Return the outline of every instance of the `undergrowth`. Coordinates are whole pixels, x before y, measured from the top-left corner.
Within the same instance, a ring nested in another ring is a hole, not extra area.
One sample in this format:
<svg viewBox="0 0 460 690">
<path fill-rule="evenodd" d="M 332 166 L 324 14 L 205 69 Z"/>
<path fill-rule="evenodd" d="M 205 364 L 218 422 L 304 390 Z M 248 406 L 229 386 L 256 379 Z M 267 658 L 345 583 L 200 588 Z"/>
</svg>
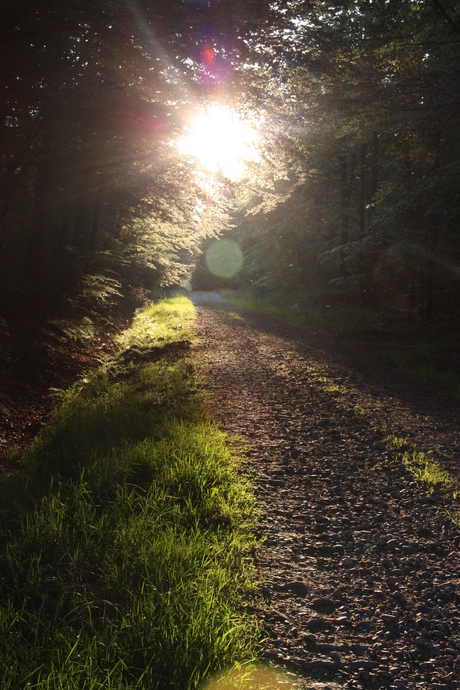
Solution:
<svg viewBox="0 0 460 690">
<path fill-rule="evenodd" d="M 237 456 L 227 437 L 205 418 L 201 404 L 203 393 L 191 361 L 174 351 L 157 361 L 127 361 L 123 353 L 134 345 L 145 352 L 148 345 L 177 342 L 190 335 L 181 323 L 192 318 L 192 306 L 183 298 L 152 305 L 137 315 L 131 328 L 117 340 L 121 350 L 62 394 L 50 422 L 23 456 L 21 474 L 0 486 L 3 524 L 0 558 L 0 671 L 3 689 L 68 690 L 194 688 L 210 673 L 256 656 L 257 626 L 244 611 L 254 587 L 249 553 L 253 546 L 254 505 L 249 485 L 239 476 Z"/>
<path fill-rule="evenodd" d="M 391 350 L 385 350 L 382 354 L 385 360 L 395 366 L 399 373 L 433 391 L 455 399 L 460 399 L 460 380 L 457 374 L 453 370 L 441 371 L 431 360 L 433 354 L 426 348 L 417 348 L 411 351 Z"/>
</svg>

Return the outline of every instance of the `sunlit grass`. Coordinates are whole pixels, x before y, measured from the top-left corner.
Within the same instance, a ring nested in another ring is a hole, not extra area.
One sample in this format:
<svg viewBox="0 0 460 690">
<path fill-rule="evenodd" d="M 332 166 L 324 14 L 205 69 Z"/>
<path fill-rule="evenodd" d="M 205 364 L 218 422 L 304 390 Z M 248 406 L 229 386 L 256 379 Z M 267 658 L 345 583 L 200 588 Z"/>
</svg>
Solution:
<svg viewBox="0 0 460 690">
<path fill-rule="evenodd" d="M 391 434 L 389 434 L 385 439 L 386 444 L 389 448 L 397 450 L 406 450 L 410 448 L 415 448 L 414 442 L 410 440 L 409 436 L 401 437 Z"/>
<path fill-rule="evenodd" d="M 281 668 L 274 668 L 267 665 L 257 664 L 251 664 L 231 670 L 212 679 L 204 686 L 203 690 L 276 690 L 276 688 L 282 688 L 285 690 L 299 690 L 301 683 L 299 678 L 293 673 Z"/>
<path fill-rule="evenodd" d="M 336 394 L 340 396 L 344 396 L 348 394 L 353 392 L 353 389 L 345 387 L 335 383 L 328 378 L 323 376 L 318 377 L 318 381 L 324 384 L 324 390 L 329 393 Z"/>
<path fill-rule="evenodd" d="M 201 404 L 202 392 L 192 361 L 172 353 L 156 362 L 126 364 L 122 352 L 88 374 L 61 397 L 49 424 L 22 458 L 22 474 L 0 485 L 0 497 L 3 513 L 0 558 L 0 674 L 5 690 L 30 687 L 41 690 L 114 688 L 119 689 L 194 688 L 212 672 L 255 657 L 258 638 L 256 624 L 243 611 L 254 589 L 250 552 L 253 547 L 254 504 L 249 484 L 239 476 L 237 452 L 227 437 L 205 418 Z M 129 334 L 118 340 L 124 347 L 156 345 L 159 330 L 166 343 L 183 339 L 188 327 L 181 326 L 182 313 L 190 323 L 192 306 L 174 303 L 149 306 L 147 312 L 156 322 L 150 326 L 144 313 L 138 314 Z"/>
<path fill-rule="evenodd" d="M 226 313 L 227 317 L 231 318 L 232 320 L 239 321 L 245 323 L 246 321 L 241 315 L 233 311 L 227 311 Z"/>
<path fill-rule="evenodd" d="M 180 296 L 161 300 L 138 312 L 134 318 L 131 327 L 115 338 L 115 342 L 124 350 L 129 348 L 159 346 L 169 343 L 186 340 L 191 337 L 191 330 L 185 326 L 192 321 L 194 313 L 193 305 L 186 296 Z"/>
<path fill-rule="evenodd" d="M 430 492 L 437 489 L 443 488 L 453 493 L 454 498 L 457 498 L 459 490 L 459 482 L 437 461 L 428 457 L 425 453 L 414 450 L 412 453 L 406 451 L 402 458 L 403 462 L 410 471 L 427 487 Z"/>
<path fill-rule="evenodd" d="M 391 434 L 385 438 L 387 447 L 399 451 L 397 455 L 409 471 L 431 492 L 435 490 L 443 489 L 451 493 L 454 499 L 458 499 L 460 485 L 457 479 L 450 474 L 447 469 L 442 466 L 440 462 L 433 458 L 423 452 L 417 451 L 415 443 L 407 436 L 401 437 Z"/>
</svg>

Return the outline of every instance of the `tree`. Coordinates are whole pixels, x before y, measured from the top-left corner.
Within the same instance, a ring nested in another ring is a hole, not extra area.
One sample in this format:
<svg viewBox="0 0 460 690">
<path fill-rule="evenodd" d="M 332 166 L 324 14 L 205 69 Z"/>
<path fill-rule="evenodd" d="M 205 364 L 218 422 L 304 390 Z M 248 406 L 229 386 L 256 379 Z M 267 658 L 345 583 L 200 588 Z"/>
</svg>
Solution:
<svg viewBox="0 0 460 690">
<path fill-rule="evenodd" d="M 236 4 L 223 1 L 216 8 L 182 2 L 139 2 L 135 8 L 110 0 L 100 0 L 94 4 L 50 2 L 39 6 L 27 1 L 2 9 L 2 45 L 5 57 L 0 74 L 0 85 L 3 95 L 0 116 L 0 235 L 1 291 L 4 304 L 16 308 L 19 295 L 49 309 L 63 292 L 75 292 L 85 275 L 110 270 L 122 279 L 139 280 L 150 248 L 137 252 L 139 231 L 133 232 L 133 247 L 129 248 L 129 228 L 145 226 L 144 241 L 151 237 L 156 254 L 147 280 L 175 281 L 192 262 L 199 242 L 190 237 L 216 231 L 207 223 L 196 224 L 193 219 L 196 200 L 206 196 L 189 167 L 172 154 L 171 143 L 185 124 L 190 110 L 210 93 L 217 91 L 222 73 L 230 78 L 231 63 L 242 40 L 241 14 L 231 21 Z M 244 4 L 248 31 L 264 10 L 265 3 L 251 2 Z M 156 231 L 163 238 L 167 227 L 172 234 L 166 241 L 154 239 Z M 205 61 L 206 45 L 213 57 L 212 66 Z M 130 255 L 131 279 L 126 259 Z"/>
<path fill-rule="evenodd" d="M 428 320 L 455 302 L 459 284 L 454 272 L 459 260 L 457 233 L 459 203 L 455 183 L 459 158 L 459 77 L 458 2 L 369 2 L 355 0 L 348 2 L 280 3 L 277 24 L 248 40 L 251 53 L 245 73 L 250 101 L 255 99 L 269 122 L 277 121 L 279 150 L 290 150 L 290 167 L 297 172 L 297 184 L 289 205 L 298 225 L 303 223 L 302 242 L 294 234 L 278 248 L 286 258 L 283 284 L 296 284 L 300 268 L 307 260 L 317 276 L 316 284 L 327 301 L 333 297 L 386 305 L 408 315 L 416 304 Z M 256 240 L 250 245 L 251 265 L 258 265 L 257 282 L 266 282 L 271 269 L 269 242 Z M 275 236 L 287 221 L 274 215 L 268 216 L 264 232 L 259 219 L 252 221 L 249 214 L 239 236 L 243 243 L 248 223 L 255 222 L 261 234 Z M 316 226 L 320 216 L 322 231 Z M 298 260 L 288 261 L 292 253 Z"/>
</svg>

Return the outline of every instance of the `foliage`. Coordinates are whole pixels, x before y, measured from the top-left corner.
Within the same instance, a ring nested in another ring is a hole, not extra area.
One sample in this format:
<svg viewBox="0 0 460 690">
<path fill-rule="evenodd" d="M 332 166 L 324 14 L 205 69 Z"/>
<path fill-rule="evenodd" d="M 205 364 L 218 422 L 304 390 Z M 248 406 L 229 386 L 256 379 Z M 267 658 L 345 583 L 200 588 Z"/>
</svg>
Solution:
<svg viewBox="0 0 460 690">
<path fill-rule="evenodd" d="M 245 16 L 229 19 L 233 3 L 224 2 L 211 12 L 200 4 L 142 0 L 133 6 L 108 0 L 89 3 L 52 1 L 30 9 L 27 2 L 1 6 L 0 21 L 3 55 L 0 83 L 2 97 L 0 109 L 0 284 L 3 312 L 34 302 L 34 307 L 55 311 L 63 294 L 77 296 L 86 277 L 102 276 L 129 285 L 151 288 L 179 283 L 191 271 L 200 239 L 225 227 L 225 218 L 197 179 L 188 161 L 180 158 L 174 144 L 202 100 L 202 82 L 216 82 L 239 45 L 245 48 L 241 37 L 259 21 L 264 9 L 256 2 L 246 2 Z M 209 42 L 211 28 L 226 43 L 216 48 L 216 74 L 210 74 L 203 61 L 203 50 Z"/>
<path fill-rule="evenodd" d="M 77 299 L 93 280 L 151 289 L 179 284 L 191 274 L 199 256 L 201 242 L 230 229 L 244 256 L 244 266 L 228 287 L 251 287 L 262 297 L 290 299 L 296 295 L 321 305 L 351 303 L 392 312 L 411 323 L 438 320 L 453 326 L 460 320 L 460 242 L 456 230 L 459 220 L 459 45 L 460 8 L 458 0 L 321 1 L 233 2 L 206 3 L 139 0 L 135 8 L 108 0 L 91 4 L 52 2 L 28 12 L 9 6 L 2 9 L 1 34 L 5 57 L 0 79 L 3 96 L 0 112 L 0 211 L 1 289 L 4 313 L 33 295 L 43 308 L 55 309 L 63 293 Z M 231 104 L 245 117 L 259 121 L 259 153 L 239 180 L 201 178 L 175 144 L 200 106 L 209 101 Z M 206 265 L 201 261 L 196 281 L 205 285 Z"/>
<path fill-rule="evenodd" d="M 253 190 L 252 198 L 240 210 L 234 235 L 245 255 L 244 269 L 234 287 L 250 287 L 262 297 L 292 300 L 306 296 L 320 304 L 351 302 L 358 305 L 384 309 L 407 319 L 409 325 L 422 319 L 458 323 L 460 247 L 457 230 L 459 205 L 457 184 L 460 148 L 458 95 L 459 25 L 460 7 L 457 0 L 390 3 L 343 2 L 278 3 L 277 22 L 247 40 L 253 57 L 244 64 L 242 79 L 246 83 L 248 108 L 253 99 L 265 116 L 267 139 L 265 150 L 273 169 L 271 196 L 279 202 L 269 207 L 261 190 Z"/>
</svg>

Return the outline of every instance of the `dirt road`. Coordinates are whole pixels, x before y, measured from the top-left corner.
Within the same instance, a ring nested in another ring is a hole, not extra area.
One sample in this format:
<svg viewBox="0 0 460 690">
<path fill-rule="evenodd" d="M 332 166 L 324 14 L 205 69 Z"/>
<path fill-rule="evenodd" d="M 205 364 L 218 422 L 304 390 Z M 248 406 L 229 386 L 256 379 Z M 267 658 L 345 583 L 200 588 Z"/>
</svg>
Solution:
<svg viewBox="0 0 460 690">
<path fill-rule="evenodd" d="M 460 534 L 445 511 L 457 508 L 447 496 L 431 495 L 413 479 L 384 440 L 391 434 L 416 440 L 420 450 L 434 454 L 458 473 L 459 459 L 458 406 L 395 380 L 391 372 L 382 370 L 373 354 L 328 336 L 309 333 L 271 318 L 226 304 L 207 301 L 202 293 L 197 301 L 196 355 L 212 393 L 208 406 L 221 426 L 242 436 L 248 446 L 246 470 L 255 478 L 257 498 L 261 508 L 260 535 L 267 539 L 257 564 L 265 581 L 260 615 L 270 636 L 265 649 L 266 659 L 293 668 L 305 678 L 305 687 L 390 688 L 460 688 L 460 633 L 459 554 Z"/>
</svg>

